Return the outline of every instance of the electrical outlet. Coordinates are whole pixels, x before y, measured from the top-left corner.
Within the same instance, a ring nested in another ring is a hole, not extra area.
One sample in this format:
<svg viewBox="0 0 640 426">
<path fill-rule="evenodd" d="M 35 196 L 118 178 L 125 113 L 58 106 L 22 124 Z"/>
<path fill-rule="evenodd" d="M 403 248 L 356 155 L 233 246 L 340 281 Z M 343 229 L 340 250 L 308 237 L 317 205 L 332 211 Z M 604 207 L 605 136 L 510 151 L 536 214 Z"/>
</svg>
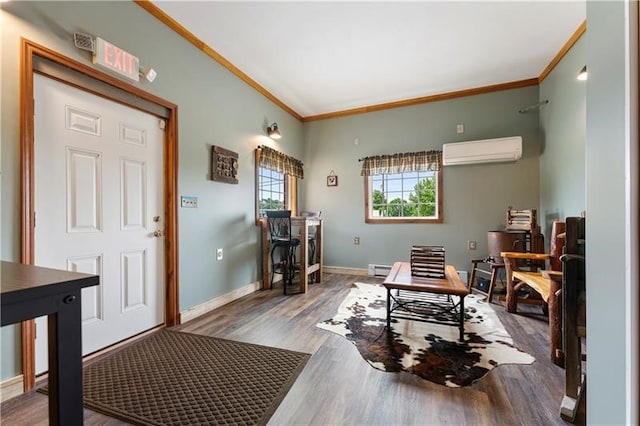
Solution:
<svg viewBox="0 0 640 426">
<path fill-rule="evenodd" d="M 356 236 L 355 238 L 354 236 L 354 245 L 359 245 L 360 243 L 360 238 Z"/>
<path fill-rule="evenodd" d="M 456 132 L 459 134 L 463 134 L 464 132 L 464 124 L 457 124 L 456 128 Z"/>
<path fill-rule="evenodd" d="M 216 259 L 219 261 L 223 259 L 223 250 L 222 248 L 218 248 L 216 251 Z"/>
<path fill-rule="evenodd" d="M 198 206 L 198 197 L 192 196 L 182 196 L 180 197 L 181 203 L 181 207 L 184 208 L 197 208 Z"/>
<path fill-rule="evenodd" d="M 468 243 L 468 250 L 476 250 L 477 248 L 477 242 L 473 240 L 469 240 Z"/>
</svg>

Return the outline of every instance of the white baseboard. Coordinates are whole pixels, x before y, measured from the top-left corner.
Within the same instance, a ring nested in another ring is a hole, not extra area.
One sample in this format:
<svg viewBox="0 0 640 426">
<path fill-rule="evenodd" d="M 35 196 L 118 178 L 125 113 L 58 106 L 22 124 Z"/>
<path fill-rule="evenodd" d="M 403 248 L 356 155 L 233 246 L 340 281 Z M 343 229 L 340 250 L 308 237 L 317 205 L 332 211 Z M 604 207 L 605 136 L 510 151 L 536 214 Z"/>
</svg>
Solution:
<svg viewBox="0 0 640 426">
<path fill-rule="evenodd" d="M 261 282 L 255 282 L 222 295 L 196 306 L 181 312 L 181 323 L 184 323 L 209 312 L 217 308 L 227 304 L 246 295 L 254 292 L 261 288 Z"/>
<path fill-rule="evenodd" d="M 323 266 L 323 272 L 339 274 L 355 275 L 359 275 L 364 276 L 368 275 L 368 270 L 363 268 L 349 268 L 339 267 L 327 266 Z"/>
<path fill-rule="evenodd" d="M 23 375 L 19 375 L 17 376 L 0 382 L 0 402 L 3 402 L 14 397 L 23 394 Z"/>
<path fill-rule="evenodd" d="M 261 288 L 261 282 L 257 281 L 248 285 L 232 291 L 223 295 L 217 297 L 201 304 L 181 312 L 181 323 L 184 323 L 207 313 L 217 308 L 229 303 L 246 295 L 255 292 Z M 363 268 L 348 268 L 327 266 L 323 266 L 323 271 L 329 273 L 366 276 L 368 274 L 368 270 Z"/>
</svg>

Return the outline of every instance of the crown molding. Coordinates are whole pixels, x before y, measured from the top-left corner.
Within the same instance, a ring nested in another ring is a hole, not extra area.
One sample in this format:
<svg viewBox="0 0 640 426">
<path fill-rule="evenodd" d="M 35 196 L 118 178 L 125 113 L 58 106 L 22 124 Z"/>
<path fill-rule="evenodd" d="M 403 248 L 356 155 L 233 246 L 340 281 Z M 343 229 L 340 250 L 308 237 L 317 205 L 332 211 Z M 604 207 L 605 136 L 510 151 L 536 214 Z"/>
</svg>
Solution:
<svg viewBox="0 0 640 426">
<path fill-rule="evenodd" d="M 371 112 L 420 104 L 445 100 L 500 91 L 530 86 L 538 84 L 538 77 L 528 79 L 473 88 L 456 91 L 397 101 L 356 108 L 311 116 L 303 117 L 301 121 L 308 122 Z"/>
<path fill-rule="evenodd" d="M 137 5 L 141 7 L 201 51 L 224 67 L 241 80 L 246 83 L 295 118 L 301 120 L 302 116 L 276 97 L 221 55 L 197 37 L 187 29 L 150 1 L 152 0 L 133 0 Z"/>
<path fill-rule="evenodd" d="M 268 91 L 212 48 L 159 8 L 153 4 L 151 0 L 133 0 L 134 2 L 215 61 L 295 118 L 302 122 L 308 122 L 360 114 L 433 102 L 524 87 L 535 85 L 542 82 L 586 31 L 586 20 L 582 23 L 538 77 L 462 90 L 366 106 L 344 110 L 303 117 Z"/>
<path fill-rule="evenodd" d="M 541 83 L 551 72 L 555 67 L 575 44 L 582 36 L 586 31 L 586 21 L 583 21 L 581 24 L 552 60 L 542 72 L 538 78 L 538 82 Z"/>
</svg>

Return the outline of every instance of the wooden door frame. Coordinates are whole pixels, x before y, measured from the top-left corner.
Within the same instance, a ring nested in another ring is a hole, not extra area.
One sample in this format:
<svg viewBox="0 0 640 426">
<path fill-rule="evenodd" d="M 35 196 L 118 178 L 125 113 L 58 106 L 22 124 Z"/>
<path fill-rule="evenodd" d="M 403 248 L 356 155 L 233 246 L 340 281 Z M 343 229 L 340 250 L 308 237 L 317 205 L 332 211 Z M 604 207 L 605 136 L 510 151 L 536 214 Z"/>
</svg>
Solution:
<svg viewBox="0 0 640 426">
<path fill-rule="evenodd" d="M 177 194 L 178 170 L 178 107 L 174 104 L 77 61 L 62 55 L 50 49 L 23 38 L 21 42 L 20 103 L 20 124 L 21 228 L 21 262 L 25 264 L 33 264 L 35 255 L 34 208 L 34 155 L 35 149 L 34 130 L 34 73 L 41 74 L 61 82 L 96 95 L 157 116 L 159 112 L 145 109 L 144 105 L 130 103 L 132 99 L 140 98 L 142 102 L 163 110 L 165 115 L 166 125 L 164 136 L 163 161 L 164 210 L 165 218 L 165 319 L 164 326 L 169 327 L 181 323 L 179 310 Z M 24 391 L 32 389 L 35 385 L 35 323 L 33 319 L 22 323 L 22 367 Z M 64 76 L 49 74 L 45 71 L 35 69 L 33 60 L 41 58 L 72 71 L 86 79 L 68 79 Z M 87 85 L 87 80 L 112 90 L 114 93 L 106 93 L 92 85 Z M 117 93 L 126 94 L 129 98 Z"/>
</svg>

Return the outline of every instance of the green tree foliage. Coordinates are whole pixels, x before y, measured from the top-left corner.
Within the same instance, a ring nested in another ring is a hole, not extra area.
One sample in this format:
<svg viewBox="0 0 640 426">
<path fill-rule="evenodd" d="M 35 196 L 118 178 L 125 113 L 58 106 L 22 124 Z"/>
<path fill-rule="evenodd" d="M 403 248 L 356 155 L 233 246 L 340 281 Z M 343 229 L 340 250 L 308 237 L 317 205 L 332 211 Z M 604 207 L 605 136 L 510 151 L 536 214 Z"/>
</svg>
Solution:
<svg viewBox="0 0 640 426">
<path fill-rule="evenodd" d="M 409 201 L 403 199 L 398 197 L 388 202 L 384 193 L 379 190 L 374 190 L 372 196 L 372 210 L 378 212 L 379 217 L 428 217 L 435 216 L 436 202 L 436 194 L 435 179 L 430 178 L 426 178 L 421 180 L 414 186 L 414 190 L 408 195 Z"/>
<path fill-rule="evenodd" d="M 388 217 L 399 217 L 416 216 L 416 206 L 400 198 L 395 198 L 389 202 L 388 207 Z"/>
<path fill-rule="evenodd" d="M 386 212 L 387 208 L 387 202 L 386 198 L 383 193 L 379 190 L 374 190 L 372 197 L 372 211 L 378 211 L 379 216 L 384 217 L 382 216 L 387 216 Z"/>
<path fill-rule="evenodd" d="M 409 195 L 409 199 L 416 207 L 416 216 L 427 217 L 435 215 L 436 201 L 436 194 L 435 179 L 423 179 L 414 186 L 414 192 Z"/>
<path fill-rule="evenodd" d="M 280 210 L 284 209 L 284 203 L 281 201 L 276 199 L 268 198 L 266 199 L 261 199 L 260 202 L 260 210 L 264 211 L 265 210 Z"/>
</svg>

